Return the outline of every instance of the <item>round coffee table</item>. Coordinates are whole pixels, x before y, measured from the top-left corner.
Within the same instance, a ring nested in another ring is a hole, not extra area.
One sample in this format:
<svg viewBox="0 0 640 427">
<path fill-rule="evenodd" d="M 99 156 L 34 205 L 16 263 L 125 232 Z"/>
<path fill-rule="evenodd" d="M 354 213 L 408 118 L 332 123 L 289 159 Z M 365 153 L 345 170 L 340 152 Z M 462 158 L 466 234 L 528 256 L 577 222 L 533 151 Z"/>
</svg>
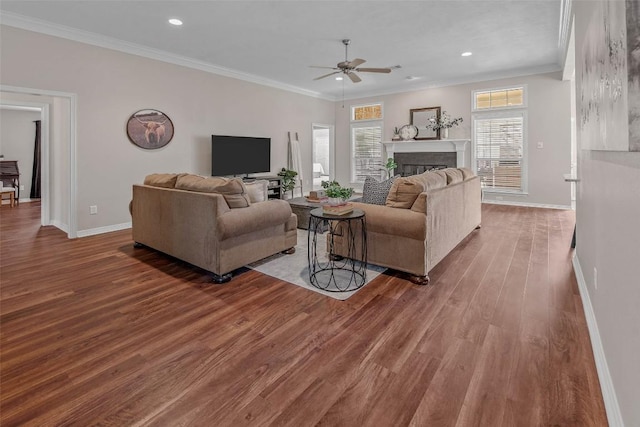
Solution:
<svg viewBox="0 0 640 427">
<path fill-rule="evenodd" d="M 366 229 L 366 220 L 364 211 L 356 209 L 345 215 L 333 215 L 325 213 L 321 207 L 310 211 L 308 234 L 308 255 L 310 282 L 314 287 L 330 292 L 339 292 L 352 291 L 364 286 L 366 280 L 367 258 Z M 317 246 L 317 237 L 326 229 L 323 224 L 330 221 L 329 231 L 327 235 L 328 253 L 323 250 L 319 252 Z M 347 253 L 345 257 L 334 255 L 335 243 L 333 239 L 337 236 L 347 240 Z M 360 253 L 360 260 L 356 259 Z"/>
</svg>

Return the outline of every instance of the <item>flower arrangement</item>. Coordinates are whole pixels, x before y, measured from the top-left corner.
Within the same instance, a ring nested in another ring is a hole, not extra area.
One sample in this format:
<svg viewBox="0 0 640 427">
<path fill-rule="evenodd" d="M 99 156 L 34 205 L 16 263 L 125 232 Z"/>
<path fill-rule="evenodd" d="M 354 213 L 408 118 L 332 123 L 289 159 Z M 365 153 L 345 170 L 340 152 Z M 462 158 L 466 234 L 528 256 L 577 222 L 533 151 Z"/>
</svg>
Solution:
<svg viewBox="0 0 640 427">
<path fill-rule="evenodd" d="M 427 129 L 431 129 L 435 131 L 439 129 L 448 129 L 458 125 L 463 122 L 463 118 L 461 117 L 453 119 L 451 117 L 446 111 L 443 111 L 439 118 L 433 118 L 429 119 L 429 123 L 426 127 Z"/>
</svg>

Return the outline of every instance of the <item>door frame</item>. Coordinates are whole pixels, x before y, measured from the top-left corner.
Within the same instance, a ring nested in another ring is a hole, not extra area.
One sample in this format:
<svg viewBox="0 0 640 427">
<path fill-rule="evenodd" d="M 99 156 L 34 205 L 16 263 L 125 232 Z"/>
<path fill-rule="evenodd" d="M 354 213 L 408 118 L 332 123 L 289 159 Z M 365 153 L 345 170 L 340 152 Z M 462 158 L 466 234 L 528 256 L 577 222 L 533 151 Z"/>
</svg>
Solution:
<svg viewBox="0 0 640 427">
<path fill-rule="evenodd" d="M 64 98 L 70 102 L 69 123 L 69 138 L 68 142 L 69 154 L 69 169 L 67 175 L 67 179 L 69 194 L 69 201 L 67 223 L 67 234 L 69 238 L 77 238 L 77 94 L 73 93 L 4 85 L 0 85 L 0 92 L 20 94 Z M 43 211 L 41 220 L 43 225 L 51 225 L 50 210 L 50 178 L 49 113 L 49 104 L 34 103 L 44 106 L 41 114 L 42 118 L 46 113 L 46 122 L 42 122 L 42 174 L 46 179 L 46 185 L 42 181 L 42 194 L 43 198 L 41 207 Z M 18 105 L 19 102 L 6 100 L 2 103 L 10 105 Z M 46 145 L 44 140 L 46 130 Z"/>
<path fill-rule="evenodd" d="M 312 123 L 311 134 L 311 174 L 312 172 L 311 179 L 312 178 L 311 182 L 313 187 L 313 160 L 315 145 L 314 134 L 314 130 L 319 129 L 329 129 L 329 159 L 330 163 L 329 172 L 330 180 L 335 180 L 335 125 L 329 124 L 316 123 Z"/>
</svg>

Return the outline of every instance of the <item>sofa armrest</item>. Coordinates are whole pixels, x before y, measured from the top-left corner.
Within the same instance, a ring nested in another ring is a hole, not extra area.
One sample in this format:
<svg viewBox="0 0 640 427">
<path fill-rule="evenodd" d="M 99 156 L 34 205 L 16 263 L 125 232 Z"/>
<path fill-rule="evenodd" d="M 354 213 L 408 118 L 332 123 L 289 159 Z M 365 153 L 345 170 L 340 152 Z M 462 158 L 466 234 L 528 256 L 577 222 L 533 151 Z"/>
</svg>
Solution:
<svg viewBox="0 0 640 427">
<path fill-rule="evenodd" d="M 271 200 L 253 204 L 246 208 L 233 209 L 217 217 L 217 224 L 218 236 L 222 240 L 274 226 L 286 224 L 290 220 L 292 213 L 289 203 L 283 200 Z"/>
</svg>

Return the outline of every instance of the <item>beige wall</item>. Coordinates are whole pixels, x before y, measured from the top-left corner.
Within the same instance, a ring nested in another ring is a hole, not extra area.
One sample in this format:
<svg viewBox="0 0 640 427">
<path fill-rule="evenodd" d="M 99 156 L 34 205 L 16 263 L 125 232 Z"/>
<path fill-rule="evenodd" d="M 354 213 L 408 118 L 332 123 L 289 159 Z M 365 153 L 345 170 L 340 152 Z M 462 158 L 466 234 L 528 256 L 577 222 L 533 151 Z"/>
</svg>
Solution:
<svg viewBox="0 0 640 427">
<path fill-rule="evenodd" d="M 14 110 L 4 108 L 0 110 L 0 154 L 4 155 L 3 160 L 17 160 L 20 173 L 20 184 L 24 189 L 20 191 L 20 200 L 29 199 L 31 188 L 35 135 L 35 120 L 40 120 L 41 113 L 36 111 Z"/>
<path fill-rule="evenodd" d="M 383 135 L 385 140 L 391 140 L 394 129 L 410 122 L 410 109 L 416 108 L 440 106 L 454 117 L 463 117 L 463 123 L 450 131 L 449 138 L 471 139 L 471 94 L 473 90 L 486 89 L 526 84 L 528 89 L 528 125 L 529 181 L 528 196 L 519 196 L 499 195 L 503 201 L 571 207 L 570 185 L 564 182 L 562 175 L 570 172 L 570 143 L 571 139 L 570 102 L 570 82 L 560 80 L 561 72 L 451 86 L 432 89 L 345 101 L 343 109 L 342 102 L 336 103 L 336 174 L 339 182 L 350 182 L 349 126 L 350 106 L 382 101 L 384 108 L 384 126 Z M 496 200 L 496 194 L 486 193 L 485 200 Z M 540 141 L 544 143 L 544 149 L 537 149 L 535 144 Z M 465 157 L 469 160 L 471 152 L 469 147 Z"/>
<path fill-rule="evenodd" d="M 210 174 L 210 137 L 212 133 L 272 137 L 272 173 L 287 165 L 287 131 L 299 132 L 306 181 L 311 180 L 311 126 L 313 122 L 334 124 L 334 103 L 327 101 L 106 49 L 2 25 L 1 84 L 6 85 L 59 91 L 77 94 L 78 231 L 129 223 L 128 207 L 132 184 L 142 182 L 145 175 L 155 172 L 187 172 Z M 143 150 L 129 142 L 125 130 L 126 121 L 134 111 L 147 108 L 158 109 L 169 115 L 175 125 L 175 136 L 167 146 L 157 150 Z M 98 205 L 98 215 L 89 215 L 89 205 Z"/>
<path fill-rule="evenodd" d="M 640 427 L 640 264 L 638 243 L 640 239 L 640 152 L 610 152 L 581 149 L 581 136 L 578 132 L 578 176 L 576 208 L 577 218 L 577 256 L 584 275 L 613 384 L 625 425 Z M 583 60 L 582 47 L 595 2 L 572 2 L 575 10 L 576 73 L 578 118 L 580 115 L 580 96 L 582 64 Z M 594 268 L 597 269 L 597 290 L 595 286 Z"/>
</svg>

